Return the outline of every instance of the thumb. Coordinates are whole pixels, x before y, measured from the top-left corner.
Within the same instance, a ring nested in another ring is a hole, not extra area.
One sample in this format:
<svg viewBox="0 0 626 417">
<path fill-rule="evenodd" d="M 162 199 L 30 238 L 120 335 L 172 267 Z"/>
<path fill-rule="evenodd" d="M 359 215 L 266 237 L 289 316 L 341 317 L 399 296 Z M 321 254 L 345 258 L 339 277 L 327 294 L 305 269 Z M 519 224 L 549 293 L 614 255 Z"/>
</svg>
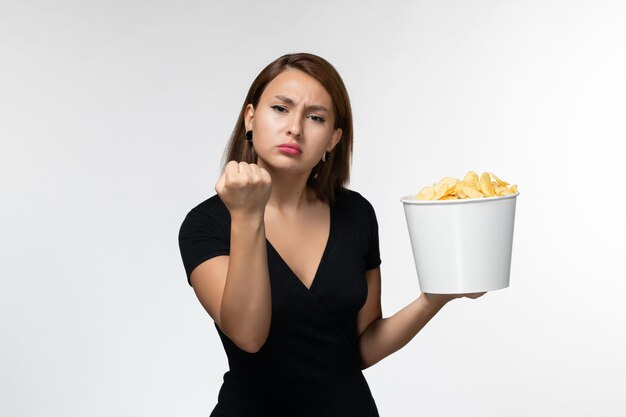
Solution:
<svg viewBox="0 0 626 417">
<path fill-rule="evenodd" d="M 215 186 L 215 190 L 218 194 L 224 189 L 225 183 L 225 172 L 222 172 L 222 173 Z"/>
</svg>

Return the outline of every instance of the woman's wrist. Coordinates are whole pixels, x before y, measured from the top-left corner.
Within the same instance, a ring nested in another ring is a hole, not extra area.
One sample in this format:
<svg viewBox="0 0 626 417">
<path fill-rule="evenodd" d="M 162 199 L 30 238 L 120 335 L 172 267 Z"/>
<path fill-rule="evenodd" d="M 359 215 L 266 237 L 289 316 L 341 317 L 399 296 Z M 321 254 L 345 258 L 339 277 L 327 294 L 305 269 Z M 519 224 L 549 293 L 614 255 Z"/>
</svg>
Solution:
<svg viewBox="0 0 626 417">
<path fill-rule="evenodd" d="M 231 239 L 242 239 L 245 241 L 261 239 L 265 239 L 265 227 L 263 218 L 257 218 L 254 216 L 244 216 L 238 217 L 231 217 Z"/>
<path fill-rule="evenodd" d="M 240 226 L 244 229 L 257 229 L 264 226 L 264 213 L 251 213 L 237 212 L 235 213 L 231 213 L 231 227 L 235 225 Z"/>
</svg>

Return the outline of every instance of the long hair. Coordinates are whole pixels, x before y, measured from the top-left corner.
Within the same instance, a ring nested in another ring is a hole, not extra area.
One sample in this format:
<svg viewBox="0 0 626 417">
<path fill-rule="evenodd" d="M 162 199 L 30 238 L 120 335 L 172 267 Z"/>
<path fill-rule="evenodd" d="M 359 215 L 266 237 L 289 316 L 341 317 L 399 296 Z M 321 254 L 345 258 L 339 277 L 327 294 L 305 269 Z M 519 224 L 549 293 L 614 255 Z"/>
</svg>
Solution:
<svg viewBox="0 0 626 417">
<path fill-rule="evenodd" d="M 261 71 L 252 84 L 248 92 L 224 154 L 223 166 L 231 160 L 239 162 L 257 163 L 257 157 L 252 146 L 245 138 L 245 129 L 244 122 L 246 107 L 250 103 L 256 108 L 267 85 L 277 76 L 284 71 L 290 69 L 300 70 L 314 78 L 324 87 L 331 97 L 335 116 L 334 129 L 342 128 L 342 137 L 325 162 L 318 163 L 312 170 L 306 185 L 311 188 L 319 199 L 326 202 L 332 202 L 336 192 L 349 182 L 352 153 L 353 131 L 352 111 L 348 94 L 342 79 L 334 67 L 326 60 L 318 56 L 307 53 L 295 53 L 282 56 L 271 63 Z"/>
</svg>

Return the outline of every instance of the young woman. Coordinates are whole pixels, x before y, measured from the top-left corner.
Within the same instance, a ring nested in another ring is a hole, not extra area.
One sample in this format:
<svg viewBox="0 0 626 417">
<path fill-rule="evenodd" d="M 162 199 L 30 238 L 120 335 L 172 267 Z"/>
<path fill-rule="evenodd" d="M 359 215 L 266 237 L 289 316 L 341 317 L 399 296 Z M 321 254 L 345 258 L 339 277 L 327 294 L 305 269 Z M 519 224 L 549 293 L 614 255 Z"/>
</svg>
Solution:
<svg viewBox="0 0 626 417">
<path fill-rule="evenodd" d="M 230 363 L 212 416 L 244 417 L 267 416 L 318 417 L 378 416 L 377 409 L 362 371 L 406 345 L 449 300 L 461 297 L 476 298 L 483 294 L 439 295 L 422 293 L 416 300 L 389 318 L 382 318 L 378 228 L 374 209 L 362 195 L 343 187 L 348 182 L 353 141 L 351 107 L 344 83 L 332 65 L 316 55 L 301 53 L 282 56 L 267 66 L 252 83 L 226 150 L 227 163 L 215 187 L 217 194 L 190 210 L 180 229 L 179 244 L 188 279 L 204 309 L 213 319 Z"/>
</svg>

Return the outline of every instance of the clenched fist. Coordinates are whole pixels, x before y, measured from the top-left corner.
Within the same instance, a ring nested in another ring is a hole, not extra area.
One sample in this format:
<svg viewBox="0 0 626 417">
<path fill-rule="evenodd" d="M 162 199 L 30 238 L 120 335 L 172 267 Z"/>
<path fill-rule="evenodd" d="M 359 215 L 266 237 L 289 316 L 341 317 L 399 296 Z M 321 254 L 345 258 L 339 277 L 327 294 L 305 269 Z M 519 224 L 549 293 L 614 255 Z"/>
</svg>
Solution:
<svg viewBox="0 0 626 417">
<path fill-rule="evenodd" d="M 250 164 L 243 162 L 229 161 L 225 168 L 215 187 L 217 193 L 228 209 L 232 217 L 236 217 L 243 216 L 263 219 L 265 208 L 271 193 L 271 178 L 267 170 L 255 164 Z"/>
</svg>

